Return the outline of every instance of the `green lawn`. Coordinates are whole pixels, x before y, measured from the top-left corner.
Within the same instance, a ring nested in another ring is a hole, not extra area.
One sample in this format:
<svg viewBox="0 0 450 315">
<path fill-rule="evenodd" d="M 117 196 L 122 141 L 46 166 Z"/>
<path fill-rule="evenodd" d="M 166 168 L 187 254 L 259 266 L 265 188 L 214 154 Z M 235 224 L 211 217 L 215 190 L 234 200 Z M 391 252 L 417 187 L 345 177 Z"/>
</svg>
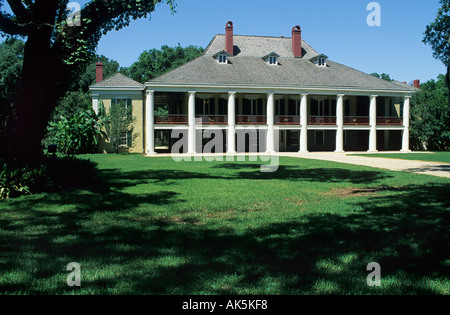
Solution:
<svg viewBox="0 0 450 315">
<path fill-rule="evenodd" d="M 402 159 L 411 160 L 426 161 L 433 162 L 450 163 L 450 152 L 425 152 L 421 153 L 403 153 L 373 154 L 367 154 L 363 155 L 359 154 L 354 154 L 357 155 L 369 157 L 380 157 L 385 158 Z"/>
<path fill-rule="evenodd" d="M 305 159 L 281 158 L 279 170 L 274 173 L 260 173 L 260 162 L 175 162 L 170 158 L 149 158 L 137 155 L 94 155 L 85 157 L 98 162 L 103 183 L 92 190 L 36 195 L 0 202 L 0 293 L 13 294 L 370 294 L 450 294 L 450 180 L 431 176 L 397 172 Z M 81 288 L 68 287 L 66 265 L 74 261 L 81 265 Z M 365 269 L 371 261 L 381 264 L 381 287 L 368 287 L 366 280 L 369 272 Z"/>
</svg>

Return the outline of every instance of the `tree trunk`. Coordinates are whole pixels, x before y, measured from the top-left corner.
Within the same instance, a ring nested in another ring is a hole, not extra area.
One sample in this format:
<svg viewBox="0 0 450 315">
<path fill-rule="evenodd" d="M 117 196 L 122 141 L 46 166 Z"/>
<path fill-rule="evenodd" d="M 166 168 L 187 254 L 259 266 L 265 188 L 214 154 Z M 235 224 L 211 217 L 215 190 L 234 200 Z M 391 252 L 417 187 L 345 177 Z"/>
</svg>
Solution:
<svg viewBox="0 0 450 315">
<path fill-rule="evenodd" d="M 64 86 L 67 82 L 67 76 L 65 76 L 65 66 L 54 55 L 50 48 L 49 35 L 47 31 L 38 31 L 29 35 L 25 47 L 22 81 L 19 94 L 14 107 L 15 112 L 5 133 L 5 138 L 2 142 L 2 155 L 9 161 L 16 161 L 20 163 L 25 163 L 33 165 L 38 164 L 42 159 L 42 153 L 41 142 L 45 134 L 46 128 L 52 112 L 56 105 L 58 100 L 64 92 Z"/>
<path fill-rule="evenodd" d="M 449 63 L 447 67 L 446 81 L 447 85 L 448 99 L 448 107 L 450 111 L 450 61 L 449 59 Z"/>
</svg>

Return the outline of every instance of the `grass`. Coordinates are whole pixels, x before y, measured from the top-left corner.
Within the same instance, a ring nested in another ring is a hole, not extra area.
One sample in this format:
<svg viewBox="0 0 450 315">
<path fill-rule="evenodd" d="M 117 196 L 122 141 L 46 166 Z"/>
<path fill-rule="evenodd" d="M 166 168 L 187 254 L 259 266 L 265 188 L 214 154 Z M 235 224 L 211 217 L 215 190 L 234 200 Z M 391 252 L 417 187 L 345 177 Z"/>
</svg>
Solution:
<svg viewBox="0 0 450 315">
<path fill-rule="evenodd" d="M 304 159 L 280 158 L 280 169 L 274 173 L 260 173 L 261 161 L 174 162 L 171 158 L 149 158 L 137 155 L 93 155 L 84 157 L 98 162 L 103 183 L 94 189 L 28 196 L 0 202 L 0 293 L 7 294 L 308 294 L 450 294 L 450 180 L 442 178 Z M 366 265 L 376 261 L 381 265 L 382 287 L 368 287 Z M 81 287 L 67 287 L 66 279 L 70 272 L 65 268 L 71 261 L 81 264 Z"/>
<path fill-rule="evenodd" d="M 413 160 L 431 162 L 435 162 L 446 163 L 450 164 L 450 152 L 424 152 L 422 153 L 399 153 L 377 154 L 379 153 L 373 154 L 367 154 L 363 155 L 355 154 L 356 155 L 368 157 L 374 157 L 389 158 L 398 159 Z"/>
</svg>

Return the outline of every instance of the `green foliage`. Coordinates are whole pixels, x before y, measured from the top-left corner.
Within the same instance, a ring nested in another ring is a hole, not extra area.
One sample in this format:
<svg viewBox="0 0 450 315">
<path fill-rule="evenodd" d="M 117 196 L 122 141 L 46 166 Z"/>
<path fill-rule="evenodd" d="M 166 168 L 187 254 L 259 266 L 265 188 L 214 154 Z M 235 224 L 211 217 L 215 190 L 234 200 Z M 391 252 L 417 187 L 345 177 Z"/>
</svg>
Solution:
<svg viewBox="0 0 450 315">
<path fill-rule="evenodd" d="M 92 106 L 92 101 L 90 95 L 86 93 L 80 91 L 68 92 L 65 97 L 60 100 L 58 104 L 53 113 L 52 121 L 55 122 L 59 120 L 60 116 L 69 117 L 73 116 L 76 112 L 81 111 L 87 111 L 91 110 Z"/>
<path fill-rule="evenodd" d="M 7 126 L 8 118 L 14 110 L 12 104 L 15 98 L 18 94 L 18 88 L 20 85 L 22 76 L 21 76 L 23 65 L 24 43 L 23 41 L 16 39 L 8 39 L 0 44 L 0 136 Z"/>
<path fill-rule="evenodd" d="M 381 75 L 377 73 L 372 73 L 371 75 L 378 78 L 379 78 L 390 82 L 395 80 L 391 79 L 389 74 L 383 73 Z"/>
<path fill-rule="evenodd" d="M 17 88 L 20 84 L 23 64 L 24 46 L 24 41 L 17 39 L 8 39 L 1 43 L 0 44 L 0 104 L 3 104 L 11 102 L 17 94 L 18 90 Z"/>
<path fill-rule="evenodd" d="M 445 83 L 445 77 L 440 75 L 437 81 L 431 80 L 421 85 L 421 90 L 414 94 L 411 101 L 411 144 L 414 150 L 433 150 L 438 151 L 447 150 L 450 145 L 450 108 L 447 99 L 447 89 Z"/>
<path fill-rule="evenodd" d="M 154 49 L 145 51 L 140 55 L 139 59 L 128 68 L 122 70 L 122 72 L 136 81 L 143 83 L 153 78 L 163 74 L 192 60 L 198 57 L 203 53 L 204 49 L 196 46 L 190 46 L 183 48 L 179 45 L 174 48 L 163 45 L 160 50 Z"/>
<path fill-rule="evenodd" d="M 82 110 L 77 110 L 73 115 L 65 117 L 66 116 L 61 116 L 59 121 L 50 123 L 48 129 L 50 137 L 57 144 L 59 151 L 65 154 L 78 154 L 91 153 L 95 152 L 98 144 L 98 136 L 103 134 L 102 128 L 103 122 L 96 117 L 95 113 L 91 110 L 86 111 Z"/>
<path fill-rule="evenodd" d="M 89 93 L 89 86 L 96 83 L 96 63 L 99 62 L 103 64 L 103 70 L 104 78 L 108 78 L 119 71 L 120 66 L 118 62 L 114 60 L 111 60 L 103 55 L 96 55 L 92 60 L 87 66 L 84 72 L 81 76 L 80 79 L 75 81 L 69 91 L 78 91 L 86 93 Z"/>
<path fill-rule="evenodd" d="M 446 79 L 445 79 L 447 87 L 447 101 L 450 107 L 450 63 L 449 59 L 450 53 L 450 0 L 440 0 L 442 7 L 438 11 L 436 18 L 431 24 L 427 26 L 425 31 L 424 36 L 423 42 L 431 46 L 433 50 L 433 57 L 437 59 L 442 61 L 447 68 Z"/>
<path fill-rule="evenodd" d="M 0 170 L 0 199 L 4 199 L 15 198 L 24 195 L 45 192 L 53 192 L 63 190 L 72 190 L 74 189 L 88 187 L 98 180 L 97 171 L 97 163 L 87 160 L 82 160 L 71 157 L 67 157 L 47 156 L 41 164 L 37 166 L 10 164 L 0 160 L 1 169 Z"/>
<path fill-rule="evenodd" d="M 94 55 L 95 50 L 101 37 L 112 30 L 119 30 L 129 25 L 132 20 L 149 17 L 150 13 L 154 11 L 157 4 L 164 2 L 170 6 L 171 12 L 175 12 L 176 5 L 174 0 L 159 0 L 145 1 L 139 0 L 127 1 L 125 6 L 123 0 L 95 1 L 88 1 L 82 8 L 80 14 L 80 26 L 71 26 L 68 20 L 70 12 L 66 7 L 68 0 L 49 1 L 40 1 L 35 3 L 31 1 L 8 1 L 13 15 L 4 10 L 0 11 L 0 34 L 8 36 L 28 36 L 38 29 L 52 27 L 51 37 L 43 36 L 42 40 L 47 41 L 54 51 L 64 63 L 73 69 L 73 78 L 78 77 L 84 71 L 86 64 Z M 4 1 L 0 0 L 0 10 L 1 8 Z"/>
<path fill-rule="evenodd" d="M 136 119 L 132 115 L 132 105 L 131 100 L 118 100 L 112 103 L 109 111 L 105 111 L 103 104 L 100 104 L 100 108 L 101 118 L 104 123 L 106 131 L 106 135 L 109 139 L 113 147 L 118 154 L 119 152 L 119 148 L 121 144 L 123 134 L 127 132 L 127 137 L 129 141 L 128 145 L 131 146 L 132 142 L 132 138 L 137 136 L 137 134 L 133 134 L 133 130 L 132 126 Z"/>
<path fill-rule="evenodd" d="M 438 11 L 435 21 L 434 21 L 427 26 L 424 36 L 423 42 L 431 46 L 433 50 L 433 56 L 437 59 L 441 60 L 446 66 L 449 66 L 450 44 L 450 0 L 440 0 L 442 7 Z"/>
</svg>

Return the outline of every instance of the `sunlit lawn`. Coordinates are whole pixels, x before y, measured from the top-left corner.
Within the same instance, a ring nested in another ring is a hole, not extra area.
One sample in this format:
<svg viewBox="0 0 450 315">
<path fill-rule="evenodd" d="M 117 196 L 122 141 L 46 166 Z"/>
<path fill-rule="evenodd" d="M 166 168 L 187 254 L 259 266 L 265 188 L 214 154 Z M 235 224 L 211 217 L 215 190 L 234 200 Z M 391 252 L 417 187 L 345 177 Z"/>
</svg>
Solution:
<svg viewBox="0 0 450 315">
<path fill-rule="evenodd" d="M 400 159 L 411 160 L 426 161 L 433 162 L 450 163 L 450 152 L 422 152 L 420 153 L 392 153 L 368 154 L 362 155 L 368 157 L 378 157 L 387 158 Z"/>
<path fill-rule="evenodd" d="M 450 179 L 311 160 L 281 158 L 278 172 L 262 174 L 259 161 L 231 162 L 175 162 L 170 158 L 150 158 L 137 155 L 93 155 L 84 157 L 98 162 L 103 182 L 91 190 L 38 195 L 0 202 L 0 293 L 15 294 L 450 294 Z M 366 268 L 371 261 L 381 264 L 382 287 L 368 287 L 366 279 L 369 272 Z M 81 288 L 68 287 L 66 265 L 77 261 L 81 266 Z"/>
</svg>

